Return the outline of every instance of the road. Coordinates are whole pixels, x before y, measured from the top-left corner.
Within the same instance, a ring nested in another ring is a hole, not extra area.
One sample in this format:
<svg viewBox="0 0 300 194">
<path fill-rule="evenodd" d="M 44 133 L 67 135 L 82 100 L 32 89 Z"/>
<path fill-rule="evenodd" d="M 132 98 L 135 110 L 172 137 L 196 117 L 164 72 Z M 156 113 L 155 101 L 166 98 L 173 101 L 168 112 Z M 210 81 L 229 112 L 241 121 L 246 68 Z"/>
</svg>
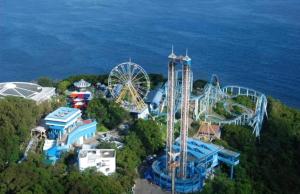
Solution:
<svg viewBox="0 0 300 194">
<path fill-rule="evenodd" d="M 136 194 L 170 194 L 171 192 L 164 191 L 158 186 L 149 182 L 145 179 L 136 179 L 135 183 L 135 188 L 133 193 Z"/>
</svg>

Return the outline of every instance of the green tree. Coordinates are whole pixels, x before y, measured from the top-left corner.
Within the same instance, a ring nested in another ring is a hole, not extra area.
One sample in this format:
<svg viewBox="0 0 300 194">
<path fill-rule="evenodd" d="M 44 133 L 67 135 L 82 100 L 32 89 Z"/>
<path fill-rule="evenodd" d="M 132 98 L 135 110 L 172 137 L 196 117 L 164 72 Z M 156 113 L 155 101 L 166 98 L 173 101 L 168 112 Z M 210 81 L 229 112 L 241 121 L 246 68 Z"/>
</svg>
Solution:
<svg viewBox="0 0 300 194">
<path fill-rule="evenodd" d="M 162 148 L 163 144 L 163 134 L 160 128 L 156 122 L 152 120 L 142 120 L 140 119 L 136 121 L 133 127 L 133 130 L 139 138 L 142 141 L 145 148 L 147 154 L 152 154 Z"/>
<path fill-rule="evenodd" d="M 140 163 L 141 161 L 139 157 L 133 150 L 128 147 L 125 147 L 125 148 L 121 150 L 117 150 L 117 166 L 122 168 L 128 171 L 134 171 Z"/>
<path fill-rule="evenodd" d="M 129 149 L 130 149 L 135 152 L 137 156 L 141 158 L 145 157 L 146 153 L 145 149 L 141 140 L 134 132 L 132 132 L 130 133 L 125 138 L 125 143 Z"/>
<path fill-rule="evenodd" d="M 100 97 L 97 97 L 92 100 L 91 100 L 87 109 L 87 113 L 90 118 L 96 119 L 99 124 L 103 124 L 106 128 L 112 129 L 116 127 L 124 121 L 128 119 L 129 119 L 129 113 L 113 101 L 109 101 L 104 98 Z"/>
<path fill-rule="evenodd" d="M 67 80 L 62 80 L 64 81 L 59 82 L 57 87 L 57 91 L 61 94 L 62 94 L 70 87 L 72 83 L 71 82 Z"/>
<path fill-rule="evenodd" d="M 102 193 L 105 194 L 119 194 L 124 192 L 123 188 L 119 181 L 115 179 L 112 177 L 107 177 L 98 173 L 93 172 L 95 171 L 86 171 L 82 173 L 81 173 L 74 171 L 67 176 L 67 182 L 65 186 L 66 188 L 66 193 L 79 194 L 85 193 L 96 194 Z"/>
<path fill-rule="evenodd" d="M 51 171 L 56 167 L 52 167 L 47 168 L 35 160 L 29 160 L 31 161 L 24 162 L 20 164 L 12 164 L 2 172 L 1 171 L 0 177 L 1 181 L 0 186 L 0 193 L 51 193 L 55 194 L 64 193 L 64 188 L 57 176 Z"/>
<path fill-rule="evenodd" d="M 41 116 L 38 108 L 36 104 L 32 101 L 21 98 L 13 97 L 7 97 L 0 100 L 0 142 L 2 146 L 0 146 L 0 169 L 9 164 L 18 160 L 20 154 L 25 148 L 27 142 L 28 142 L 30 134 L 30 130 L 36 123 Z"/>
<path fill-rule="evenodd" d="M 52 111 L 55 110 L 60 107 L 65 106 L 66 106 L 67 103 L 66 98 L 66 97 L 62 95 L 57 95 L 59 96 L 52 97 L 52 98 L 50 102 L 50 106 Z"/>
<path fill-rule="evenodd" d="M 47 87 L 54 87 L 55 85 L 54 81 L 50 78 L 46 77 L 42 77 L 38 78 L 37 82 L 40 86 Z"/>
<path fill-rule="evenodd" d="M 200 80 L 195 80 L 193 83 L 193 94 L 194 94 L 196 95 L 201 93 L 207 83 L 207 82 L 206 80 L 202 80 L 198 79 Z"/>
<path fill-rule="evenodd" d="M 1 142 L 0 151 L 0 169 L 3 169 L 4 167 L 12 162 L 17 161 L 19 157 L 19 138 L 15 133 L 15 129 L 11 123 L 7 121 L 9 120 L 7 119 L 2 117 L 0 120 L 1 125 L 0 126 L 0 134 L 1 132 L 0 139 L 0 144 Z"/>
<path fill-rule="evenodd" d="M 205 186 L 203 192 L 202 190 L 201 194 L 234 194 L 235 192 L 235 187 L 234 182 L 227 177 L 227 175 L 223 175 L 225 174 L 219 172 L 214 178 L 213 181 L 208 181 L 208 182 Z"/>
<path fill-rule="evenodd" d="M 151 89 L 153 89 L 160 85 L 161 84 L 166 81 L 166 80 L 162 74 L 157 74 L 151 73 L 149 74 L 148 74 L 151 84 Z"/>
<path fill-rule="evenodd" d="M 255 103 L 250 97 L 246 96 L 239 96 L 232 99 L 232 100 L 237 103 L 245 106 L 249 108 L 254 109 L 255 107 Z"/>
<path fill-rule="evenodd" d="M 232 125 L 227 125 L 223 127 L 222 132 L 222 139 L 223 139 L 233 148 L 243 152 L 243 151 L 247 151 L 254 150 L 255 148 L 256 138 L 252 133 L 252 129 L 249 127 L 240 126 Z"/>
<path fill-rule="evenodd" d="M 300 189 L 300 166 L 299 162 L 300 156 L 300 111 L 289 108 L 276 100 L 269 98 L 268 109 L 268 118 L 266 118 L 259 138 L 255 138 L 252 133 L 252 129 L 248 127 L 238 126 L 225 126 L 222 130 L 222 140 L 216 142 L 219 144 L 241 152 L 240 159 L 240 164 L 236 167 L 234 184 L 235 189 L 234 193 L 299 193 Z M 206 190 L 207 193 L 213 193 L 217 191 L 213 190 L 208 190 L 209 186 Z"/>
<path fill-rule="evenodd" d="M 82 172 L 72 168 L 68 168 L 62 159 L 52 167 L 52 165 L 48 166 L 43 164 L 41 157 L 34 154 L 29 156 L 29 160 L 25 161 L 20 164 L 12 164 L 0 172 L 0 193 L 28 193 L 32 194 L 39 193 L 48 193 L 52 194 L 69 193 L 87 193 L 96 194 L 100 193 L 107 194 L 118 194 L 123 193 L 129 190 L 133 183 L 133 178 L 129 175 L 122 175 L 118 174 L 110 176 L 105 176 L 100 173 L 90 170 Z M 66 159 L 70 156 L 66 156 Z"/>
</svg>

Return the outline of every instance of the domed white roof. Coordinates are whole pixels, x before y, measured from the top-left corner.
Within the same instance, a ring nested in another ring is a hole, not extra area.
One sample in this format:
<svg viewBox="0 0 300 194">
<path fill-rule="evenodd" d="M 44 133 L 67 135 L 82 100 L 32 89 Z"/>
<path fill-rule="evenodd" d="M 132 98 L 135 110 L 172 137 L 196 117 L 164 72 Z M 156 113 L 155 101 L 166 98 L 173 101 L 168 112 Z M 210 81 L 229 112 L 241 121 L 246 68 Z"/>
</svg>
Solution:
<svg viewBox="0 0 300 194">
<path fill-rule="evenodd" d="M 4 88 L 9 89 L 13 89 L 17 87 L 16 84 L 9 82 L 11 83 L 8 83 L 4 84 Z"/>
<path fill-rule="evenodd" d="M 42 87 L 39 85 L 34 83 L 26 82 L 2 82 L 4 83 L 0 83 L 0 97 L 11 96 L 20 97 L 33 100 L 37 102 L 37 103 L 50 99 L 54 94 L 55 96 L 55 88 L 51 87 Z"/>
<path fill-rule="evenodd" d="M 78 88 L 86 88 L 91 86 L 92 85 L 88 82 L 82 79 L 80 81 L 76 82 L 74 82 L 74 86 L 76 86 Z"/>
<path fill-rule="evenodd" d="M 42 91 L 42 87 L 36 84 L 27 82 L 7 82 L 3 83 L 0 83 L 0 96 L 17 96 L 26 98 L 31 97 Z"/>
</svg>

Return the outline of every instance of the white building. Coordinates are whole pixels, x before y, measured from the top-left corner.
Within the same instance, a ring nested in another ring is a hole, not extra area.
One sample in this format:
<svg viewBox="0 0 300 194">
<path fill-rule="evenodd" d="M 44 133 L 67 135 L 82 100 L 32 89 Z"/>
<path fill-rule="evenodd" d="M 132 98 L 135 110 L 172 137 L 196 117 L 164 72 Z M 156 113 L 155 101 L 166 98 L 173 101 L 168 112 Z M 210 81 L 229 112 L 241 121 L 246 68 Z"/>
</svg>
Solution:
<svg viewBox="0 0 300 194">
<path fill-rule="evenodd" d="M 142 119 L 146 119 L 149 115 L 149 113 L 150 115 L 149 110 L 147 106 L 146 108 L 139 112 L 138 114 L 138 118 Z"/>
<path fill-rule="evenodd" d="M 82 171 L 89 168 L 96 168 L 97 171 L 102 173 L 107 176 L 115 172 L 116 168 L 116 153 L 114 149 L 82 149 L 81 151 L 80 149 L 78 156 L 79 170 Z"/>
<path fill-rule="evenodd" d="M 11 96 L 21 97 L 24 98 L 34 100 L 38 104 L 44 101 L 51 99 L 51 97 L 55 95 L 55 88 L 51 87 L 42 87 L 39 85 L 34 83 L 26 82 L 3 82 L 5 83 L 0 83 L 0 97 Z"/>
</svg>

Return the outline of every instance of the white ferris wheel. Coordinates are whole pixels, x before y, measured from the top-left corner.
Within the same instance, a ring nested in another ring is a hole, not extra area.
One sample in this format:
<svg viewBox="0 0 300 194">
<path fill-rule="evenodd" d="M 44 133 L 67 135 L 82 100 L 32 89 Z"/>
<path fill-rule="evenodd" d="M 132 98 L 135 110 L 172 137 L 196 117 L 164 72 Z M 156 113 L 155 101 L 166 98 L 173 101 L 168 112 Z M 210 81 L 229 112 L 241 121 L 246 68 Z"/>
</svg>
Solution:
<svg viewBox="0 0 300 194">
<path fill-rule="evenodd" d="M 144 100 L 148 93 L 150 89 L 150 81 L 148 76 L 144 69 L 139 65 L 129 61 L 130 62 L 125 62 L 118 65 L 112 69 L 109 75 L 108 82 L 108 86 L 111 93 L 116 102 L 120 104 L 125 108 L 131 112 L 139 112 L 146 108 L 146 103 L 145 105 Z"/>
</svg>

